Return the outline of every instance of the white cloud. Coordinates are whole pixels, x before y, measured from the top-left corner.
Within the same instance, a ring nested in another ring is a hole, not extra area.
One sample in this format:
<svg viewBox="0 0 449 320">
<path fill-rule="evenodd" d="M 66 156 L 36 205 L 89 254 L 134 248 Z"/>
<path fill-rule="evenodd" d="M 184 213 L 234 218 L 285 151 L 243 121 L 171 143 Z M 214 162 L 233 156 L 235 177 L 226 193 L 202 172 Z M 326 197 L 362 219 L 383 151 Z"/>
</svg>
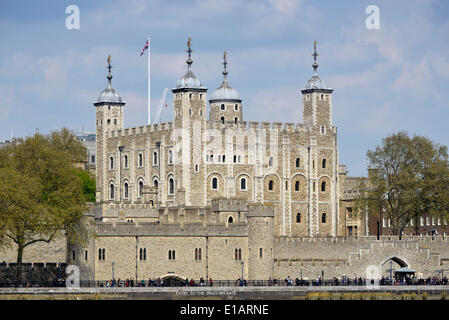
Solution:
<svg viewBox="0 0 449 320">
<path fill-rule="evenodd" d="M 302 2 L 302 0 L 269 0 L 270 3 L 273 9 L 277 12 L 281 13 L 282 15 L 291 16 L 295 14 L 297 9 L 298 9 Z"/>
<path fill-rule="evenodd" d="M 429 57 L 426 55 L 421 59 L 419 63 L 415 65 L 415 64 L 407 62 L 403 64 L 401 75 L 396 79 L 392 86 L 393 89 L 398 89 L 407 88 L 418 89 L 423 87 L 427 87 L 427 85 L 431 79 L 431 72 L 429 62 Z"/>
</svg>

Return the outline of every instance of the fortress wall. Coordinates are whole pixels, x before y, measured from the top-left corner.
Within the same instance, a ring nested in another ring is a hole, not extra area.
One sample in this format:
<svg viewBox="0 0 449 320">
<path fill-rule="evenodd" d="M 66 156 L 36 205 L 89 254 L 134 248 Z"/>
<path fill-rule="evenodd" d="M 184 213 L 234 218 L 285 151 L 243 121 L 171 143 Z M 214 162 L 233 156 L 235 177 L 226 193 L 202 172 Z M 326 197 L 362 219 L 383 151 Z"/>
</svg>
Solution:
<svg viewBox="0 0 449 320">
<path fill-rule="evenodd" d="M 36 262 L 49 263 L 66 262 L 66 237 L 61 237 L 49 243 L 41 242 L 37 242 L 28 246 L 24 249 L 23 256 L 23 263 L 32 263 Z M 0 262 L 16 262 L 17 258 L 17 246 L 15 243 L 11 243 L 11 246 L 6 248 L 0 248 Z"/>
</svg>

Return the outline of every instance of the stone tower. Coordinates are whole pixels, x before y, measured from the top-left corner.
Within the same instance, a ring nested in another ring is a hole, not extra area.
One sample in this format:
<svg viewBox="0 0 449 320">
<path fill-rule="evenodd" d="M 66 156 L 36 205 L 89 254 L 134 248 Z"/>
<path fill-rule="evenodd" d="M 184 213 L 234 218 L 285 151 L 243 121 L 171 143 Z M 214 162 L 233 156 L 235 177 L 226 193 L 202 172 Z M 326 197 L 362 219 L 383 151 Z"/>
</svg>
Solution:
<svg viewBox="0 0 449 320">
<path fill-rule="evenodd" d="M 338 196 L 338 160 L 337 137 L 337 130 L 332 124 L 332 95 L 333 89 L 328 88 L 318 75 L 317 71 L 318 67 L 317 58 L 317 43 L 315 40 L 313 53 L 314 61 L 312 65 L 314 71 L 312 76 L 306 83 L 305 89 L 301 90 L 302 94 L 303 108 L 303 122 L 309 134 L 307 153 L 308 193 L 308 236 L 329 235 L 336 235 L 337 231 L 338 217 Z"/>
<path fill-rule="evenodd" d="M 248 276 L 249 280 L 267 280 L 273 277 L 273 266 L 274 230 L 274 208 L 272 205 L 266 206 L 259 204 L 249 204 L 248 207 L 247 217 L 248 225 L 248 246 L 249 250 L 248 267 Z"/>
<path fill-rule="evenodd" d="M 220 121 L 223 123 L 227 122 L 231 122 L 237 124 L 238 122 L 243 120 L 242 107 L 242 101 L 237 91 L 231 87 L 228 83 L 227 78 L 228 73 L 227 68 L 227 53 L 225 50 L 223 57 L 223 63 L 224 67 L 223 74 L 223 80 L 221 85 L 211 95 L 209 100 L 210 106 L 210 111 L 209 120 L 216 121 Z"/>
<path fill-rule="evenodd" d="M 174 203 L 181 205 L 205 205 L 207 202 L 205 188 L 206 175 L 204 141 L 207 117 L 207 96 L 206 98 L 207 89 L 196 76 L 191 69 L 193 61 L 191 57 L 192 52 L 191 45 L 191 38 L 189 37 L 187 44 L 188 59 L 186 60 L 187 66 L 187 72 L 178 80 L 176 88 L 172 89 L 174 97 L 174 135 L 173 139 L 175 146 L 173 151 L 175 167 L 173 174 L 178 179 L 175 183 L 175 198 Z"/>
<path fill-rule="evenodd" d="M 123 129 L 124 125 L 124 118 L 123 107 L 125 103 L 117 91 L 112 88 L 111 82 L 112 78 L 111 70 L 112 69 L 110 55 L 108 57 L 108 67 L 109 71 L 107 76 L 108 82 L 107 86 L 100 94 L 97 100 L 94 104 L 96 108 L 96 155 L 98 160 L 96 164 L 96 202 L 103 202 L 109 200 L 115 200 L 120 189 L 119 186 L 114 186 L 114 192 L 111 194 L 106 177 L 107 170 L 120 164 L 120 152 L 118 147 L 115 154 L 106 154 L 106 148 L 107 132 L 114 130 Z"/>
<path fill-rule="evenodd" d="M 313 67 L 314 71 L 313 75 L 307 82 L 305 89 L 301 90 L 303 103 L 303 121 L 304 125 L 312 127 L 318 127 L 321 131 L 330 130 L 332 123 L 332 95 L 333 89 L 327 88 L 324 82 L 319 77 L 317 72 L 318 64 L 316 60 L 317 56 L 319 55 L 316 50 L 316 46 L 317 42 L 315 40 L 314 45 L 314 54 L 313 52 L 314 60 Z"/>
</svg>

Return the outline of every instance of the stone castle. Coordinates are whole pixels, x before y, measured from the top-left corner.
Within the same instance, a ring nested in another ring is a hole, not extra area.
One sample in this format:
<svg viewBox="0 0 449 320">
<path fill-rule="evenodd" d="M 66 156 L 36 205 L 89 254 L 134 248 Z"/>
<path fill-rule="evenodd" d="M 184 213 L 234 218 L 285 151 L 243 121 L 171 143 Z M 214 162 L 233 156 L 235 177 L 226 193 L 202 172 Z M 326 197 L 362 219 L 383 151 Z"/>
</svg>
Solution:
<svg viewBox="0 0 449 320">
<path fill-rule="evenodd" d="M 95 222 L 96 236 L 84 247 L 61 243 L 41 252 L 39 260 L 60 261 L 80 266 L 83 280 L 106 280 L 112 277 L 142 279 L 161 277 L 234 280 L 242 277 L 253 280 L 302 276 L 309 279 L 323 273 L 325 277 L 364 276 L 367 266 L 375 265 L 385 274 L 388 260 L 394 262 L 395 266 L 415 268 L 420 276 L 432 275 L 449 261 L 449 251 L 446 237 L 405 237 L 401 240 L 391 236 L 371 237 L 367 217 L 355 219 L 351 213 L 360 178 L 347 177 L 346 167 L 338 162 L 337 128 L 332 123 L 332 90 L 318 76 L 316 41 L 314 49 L 313 74 L 301 91 L 303 123 L 246 122 L 243 116 L 243 102 L 239 94 L 228 82 L 227 57 L 225 52 L 222 84 L 208 98 L 207 89 L 193 72 L 190 39 L 187 50 L 187 70 L 172 90 L 173 96 L 174 119 L 170 122 L 124 129 L 124 114 L 125 102 L 112 86 L 111 64 L 108 65 L 107 85 L 94 104 L 96 111 L 96 176 L 97 186 L 96 203 L 86 218 Z M 23 259 L 33 260 L 33 251 L 29 248 Z"/>
</svg>

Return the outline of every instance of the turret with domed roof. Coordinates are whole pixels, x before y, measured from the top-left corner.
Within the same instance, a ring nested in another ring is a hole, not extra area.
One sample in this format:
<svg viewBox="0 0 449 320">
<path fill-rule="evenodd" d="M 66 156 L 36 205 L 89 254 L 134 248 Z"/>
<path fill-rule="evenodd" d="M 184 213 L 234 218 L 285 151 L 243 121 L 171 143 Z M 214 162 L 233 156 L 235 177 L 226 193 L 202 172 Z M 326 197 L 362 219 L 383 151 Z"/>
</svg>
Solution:
<svg viewBox="0 0 449 320">
<path fill-rule="evenodd" d="M 312 55 L 314 58 L 314 62 L 312 66 L 314 70 L 312 77 L 306 83 L 305 89 L 301 90 L 303 103 L 303 123 L 307 126 L 319 128 L 319 132 L 323 134 L 330 130 L 332 126 L 332 95 L 333 89 L 327 87 L 324 82 L 318 75 L 317 68 L 318 70 L 317 56 L 320 56 L 317 52 L 317 42 L 314 40 L 314 51 Z"/>
<path fill-rule="evenodd" d="M 222 83 L 219 88 L 214 91 L 209 98 L 210 108 L 209 120 L 216 121 L 220 121 L 223 123 L 228 122 L 232 122 L 236 123 L 243 120 L 242 117 L 242 109 L 241 105 L 242 101 L 238 92 L 233 88 L 229 84 L 227 78 L 228 73 L 227 68 L 227 53 L 225 50 L 223 57 L 223 61 L 224 69 L 222 73 L 223 75 L 223 79 Z"/>
</svg>

